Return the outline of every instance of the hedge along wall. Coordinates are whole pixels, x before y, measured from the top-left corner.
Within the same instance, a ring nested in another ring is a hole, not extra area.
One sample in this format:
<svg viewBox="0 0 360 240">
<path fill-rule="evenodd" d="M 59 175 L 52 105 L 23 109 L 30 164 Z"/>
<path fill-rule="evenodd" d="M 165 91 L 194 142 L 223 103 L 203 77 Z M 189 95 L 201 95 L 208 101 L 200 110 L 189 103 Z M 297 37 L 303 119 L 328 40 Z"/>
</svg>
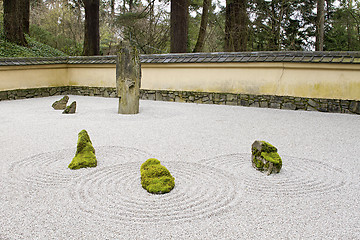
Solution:
<svg viewBox="0 0 360 240">
<path fill-rule="evenodd" d="M 218 104 L 222 104 L 297 110 L 297 109 L 360 114 L 360 52 L 261 52 L 259 53 L 219 53 L 142 55 L 142 86 L 141 95 L 142 99 Z M 28 59 L 0 59 L 0 100 L 30 97 L 70 94 L 116 97 L 115 82 L 115 55 L 104 57 L 80 57 Z"/>
</svg>

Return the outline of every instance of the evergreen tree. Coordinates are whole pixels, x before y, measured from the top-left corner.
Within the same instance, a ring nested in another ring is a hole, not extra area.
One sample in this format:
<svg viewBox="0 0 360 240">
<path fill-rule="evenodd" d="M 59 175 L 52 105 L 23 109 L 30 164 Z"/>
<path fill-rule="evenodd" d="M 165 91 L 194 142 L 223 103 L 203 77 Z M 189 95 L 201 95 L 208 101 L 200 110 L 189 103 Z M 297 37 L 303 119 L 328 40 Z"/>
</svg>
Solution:
<svg viewBox="0 0 360 240">
<path fill-rule="evenodd" d="M 248 27 L 247 0 L 226 0 L 226 9 L 225 32 L 225 45 L 224 50 L 229 52 L 232 51 L 246 51 L 247 49 L 248 31 Z"/>
<path fill-rule="evenodd" d="M 201 18 L 201 22 L 198 37 L 197 42 L 196 44 L 193 52 L 201 52 L 203 48 L 205 39 L 206 32 L 208 21 L 209 9 L 211 5 L 211 0 L 203 0 L 203 9 Z"/>
<path fill-rule="evenodd" d="M 84 42 L 83 55 L 88 56 L 100 55 L 100 44 L 99 21 L 99 0 L 83 0 L 85 11 L 85 23 Z"/>
<path fill-rule="evenodd" d="M 188 19 L 189 15 L 188 10 L 188 0 L 171 0 L 171 6 L 170 25 L 171 23 L 170 30 L 170 53 L 183 53 L 187 52 L 188 32 Z"/>
<path fill-rule="evenodd" d="M 27 42 L 24 33 L 27 32 L 28 34 L 28 23 L 29 15 L 24 13 L 28 13 L 29 9 L 29 0 L 3 0 L 4 14 L 4 30 L 5 38 L 10 41 L 22 46 L 27 46 Z"/>
</svg>

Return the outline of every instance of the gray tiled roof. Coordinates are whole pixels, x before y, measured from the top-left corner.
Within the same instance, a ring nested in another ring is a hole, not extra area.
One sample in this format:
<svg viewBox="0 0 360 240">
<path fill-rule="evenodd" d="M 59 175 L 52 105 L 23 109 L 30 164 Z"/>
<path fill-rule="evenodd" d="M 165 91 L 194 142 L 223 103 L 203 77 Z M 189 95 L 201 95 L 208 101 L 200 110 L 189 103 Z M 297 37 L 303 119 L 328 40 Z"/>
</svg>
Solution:
<svg viewBox="0 0 360 240">
<path fill-rule="evenodd" d="M 284 51 L 282 52 L 239 52 L 205 53 L 168 54 L 163 54 L 141 55 L 141 62 L 145 63 L 214 63 L 241 62 L 290 62 L 321 63 L 349 63 L 356 64 L 360 63 L 360 52 L 303 52 L 305 51 L 289 52 Z"/>
<path fill-rule="evenodd" d="M 288 62 L 319 63 L 330 63 L 353 64 L 360 64 L 360 52 L 305 52 L 301 51 L 295 52 L 243 52 L 209 53 L 191 53 L 169 54 L 162 54 L 140 55 L 141 63 L 145 64 L 149 63 L 156 64 L 189 63 L 227 63 L 231 62 L 235 63 L 242 62 Z M 0 58 L 0 66 L 13 66 L 36 65 L 63 64 L 116 64 L 116 56 L 112 55 L 113 56 L 93 56 L 89 57 L 81 56 L 42 58 Z"/>
</svg>

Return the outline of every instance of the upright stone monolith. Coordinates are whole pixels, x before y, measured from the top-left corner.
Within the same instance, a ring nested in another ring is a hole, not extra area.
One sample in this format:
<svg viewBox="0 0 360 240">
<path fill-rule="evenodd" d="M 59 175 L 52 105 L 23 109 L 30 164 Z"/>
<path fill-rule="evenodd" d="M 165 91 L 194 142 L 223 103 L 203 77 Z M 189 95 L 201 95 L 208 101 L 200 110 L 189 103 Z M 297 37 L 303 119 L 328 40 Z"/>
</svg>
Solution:
<svg viewBox="0 0 360 240">
<path fill-rule="evenodd" d="M 117 95 L 119 98 L 119 103 L 118 114 L 135 114 L 139 113 L 139 91 L 141 83 L 141 68 L 140 64 L 139 55 L 136 49 L 130 46 L 126 43 L 122 43 L 117 55 L 116 75 L 116 79 Z"/>
</svg>

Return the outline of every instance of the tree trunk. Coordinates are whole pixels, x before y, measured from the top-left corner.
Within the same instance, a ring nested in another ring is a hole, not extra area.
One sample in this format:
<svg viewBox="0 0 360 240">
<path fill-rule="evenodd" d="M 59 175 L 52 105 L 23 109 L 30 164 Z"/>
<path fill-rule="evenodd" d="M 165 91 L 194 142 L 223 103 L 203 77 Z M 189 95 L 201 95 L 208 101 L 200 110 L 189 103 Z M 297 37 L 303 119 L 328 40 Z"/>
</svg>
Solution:
<svg viewBox="0 0 360 240">
<path fill-rule="evenodd" d="M 133 10 L 133 0 L 129 0 L 129 12 L 132 12 Z"/>
<path fill-rule="evenodd" d="M 279 37 L 280 32 L 281 16 L 276 13 L 276 10 L 275 1 L 273 0 L 271 2 L 271 32 L 269 41 L 268 46 L 268 50 L 273 51 L 278 51 L 279 49 L 279 45 L 280 35 Z"/>
<path fill-rule="evenodd" d="M 317 17 L 316 22 L 317 20 L 316 27 L 316 39 L 315 50 L 318 51 L 323 51 L 324 37 L 324 0 L 317 0 Z"/>
<path fill-rule="evenodd" d="M 226 11 L 225 34 L 225 45 L 224 50 L 228 52 L 233 51 L 247 51 L 248 27 L 247 3 L 247 0 L 227 0 L 226 5 Z"/>
<path fill-rule="evenodd" d="M 115 0 L 110 0 L 111 15 L 112 18 L 114 18 L 115 14 Z"/>
<path fill-rule="evenodd" d="M 202 52 L 205 39 L 206 31 L 208 20 L 209 8 L 211 5 L 211 0 L 203 0 L 203 8 L 201 21 L 198 38 L 193 52 Z"/>
<path fill-rule="evenodd" d="M 23 26 L 23 31 L 25 34 L 29 34 L 29 29 L 30 11 L 30 0 L 21 0 L 21 2 L 22 2 L 20 11 L 22 12 Z"/>
<path fill-rule="evenodd" d="M 17 44 L 23 46 L 27 46 L 27 42 L 25 38 L 23 27 L 23 17 L 21 9 L 23 8 L 22 1 L 23 0 L 5 0 L 3 1 L 4 13 L 4 30 L 5 38 L 9 41 Z"/>
<path fill-rule="evenodd" d="M 100 44 L 99 23 L 99 0 L 84 0 L 85 14 L 85 25 L 84 44 L 83 55 L 88 56 L 90 56 L 99 55 L 100 49 Z"/>
<path fill-rule="evenodd" d="M 172 53 L 183 53 L 187 52 L 188 30 L 188 0 L 171 0 L 171 12 L 170 19 L 171 25 L 170 29 L 171 33 L 170 34 L 171 38 L 170 51 Z"/>
</svg>

